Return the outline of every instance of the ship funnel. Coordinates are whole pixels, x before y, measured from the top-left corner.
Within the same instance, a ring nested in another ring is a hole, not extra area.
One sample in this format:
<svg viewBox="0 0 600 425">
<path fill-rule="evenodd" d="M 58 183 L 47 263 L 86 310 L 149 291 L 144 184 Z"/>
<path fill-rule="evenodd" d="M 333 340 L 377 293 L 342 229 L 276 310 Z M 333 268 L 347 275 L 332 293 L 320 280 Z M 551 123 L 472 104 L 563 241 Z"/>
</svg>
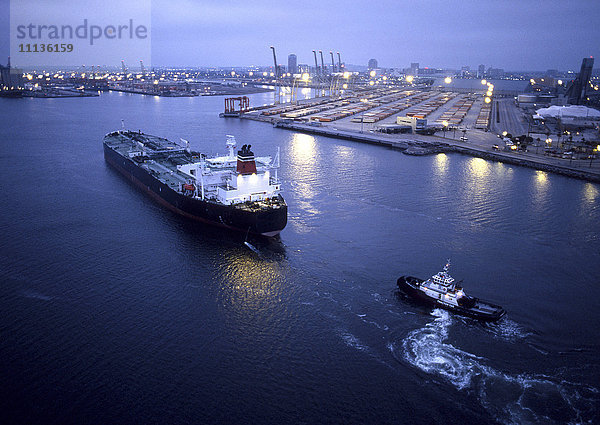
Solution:
<svg viewBox="0 0 600 425">
<path fill-rule="evenodd" d="M 242 148 L 238 151 L 237 162 L 237 172 L 242 175 L 256 173 L 256 166 L 254 154 L 251 150 L 251 145 L 243 145 Z"/>
</svg>

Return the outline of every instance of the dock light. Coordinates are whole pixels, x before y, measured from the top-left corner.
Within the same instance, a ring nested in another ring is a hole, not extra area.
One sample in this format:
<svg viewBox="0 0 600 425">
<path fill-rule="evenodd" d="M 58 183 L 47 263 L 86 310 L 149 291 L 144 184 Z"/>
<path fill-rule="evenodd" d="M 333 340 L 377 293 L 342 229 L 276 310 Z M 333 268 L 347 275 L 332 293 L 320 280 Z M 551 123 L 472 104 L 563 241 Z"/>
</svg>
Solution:
<svg viewBox="0 0 600 425">
<path fill-rule="evenodd" d="M 450 84 L 452 81 L 452 80 L 450 77 L 446 77 L 444 80 L 444 81 L 446 84 Z"/>
<path fill-rule="evenodd" d="M 406 75 L 406 80 L 408 83 L 412 83 L 414 79 L 414 77 L 410 75 L 408 75 L 407 77 Z"/>
<path fill-rule="evenodd" d="M 387 76 L 383 76 L 382 78 L 384 81 L 387 80 Z"/>
<path fill-rule="evenodd" d="M 275 75 L 272 71 L 270 74 L 271 77 Z"/>
<path fill-rule="evenodd" d="M 342 86 L 343 89 L 347 89 L 348 87 L 348 85 L 344 83 Z"/>
<path fill-rule="evenodd" d="M 370 86 L 372 86 L 376 83 L 375 82 L 371 80 L 369 83 Z"/>
<path fill-rule="evenodd" d="M 486 85 L 487 83 L 488 82 L 484 79 L 482 79 L 481 82 L 482 85 Z"/>
<path fill-rule="evenodd" d="M 305 82 L 307 82 L 309 79 L 309 74 L 307 73 L 303 73 L 301 77 L 301 79 Z"/>
<path fill-rule="evenodd" d="M 347 71 L 343 73 L 343 78 L 348 79 L 350 76 L 351 75 L 350 72 Z"/>
<path fill-rule="evenodd" d="M 485 103 L 489 104 L 491 102 L 491 98 L 489 97 L 485 97 L 484 102 L 485 100 Z"/>
<path fill-rule="evenodd" d="M 249 76 L 253 76 L 253 72 L 251 70 L 249 73 Z"/>
<path fill-rule="evenodd" d="M 493 94 L 491 90 L 488 90 L 486 94 L 488 97 L 492 96 L 492 94 Z"/>
<path fill-rule="evenodd" d="M 289 77 L 291 76 L 291 73 L 287 73 L 286 76 Z"/>
<path fill-rule="evenodd" d="M 535 84 L 535 80 L 534 79 L 530 79 L 530 84 L 533 85 Z"/>
<path fill-rule="evenodd" d="M 263 76 L 267 77 L 266 76 L 269 74 L 267 72 L 263 72 Z"/>
<path fill-rule="evenodd" d="M 232 77 L 235 76 L 235 71 L 231 71 L 231 75 Z"/>
<path fill-rule="evenodd" d="M 376 73 L 376 72 L 375 70 L 371 70 L 369 74 L 371 77 L 375 77 Z"/>
<path fill-rule="evenodd" d="M 442 123 L 443 126 L 446 127 L 449 125 L 448 121 L 444 120 Z"/>
<path fill-rule="evenodd" d="M 505 138 L 508 133 L 507 132 L 507 131 L 503 131 L 502 134 Z"/>
<path fill-rule="evenodd" d="M 563 81 L 559 79 L 557 82 L 558 85 L 562 85 L 563 83 Z"/>
</svg>

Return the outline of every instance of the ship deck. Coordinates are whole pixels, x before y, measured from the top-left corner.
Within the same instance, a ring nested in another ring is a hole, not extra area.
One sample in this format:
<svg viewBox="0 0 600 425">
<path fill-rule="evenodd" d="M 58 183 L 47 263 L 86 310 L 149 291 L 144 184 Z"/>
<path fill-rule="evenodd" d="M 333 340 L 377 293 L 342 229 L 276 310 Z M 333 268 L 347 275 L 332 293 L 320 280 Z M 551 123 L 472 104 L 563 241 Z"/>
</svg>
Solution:
<svg viewBox="0 0 600 425">
<path fill-rule="evenodd" d="M 189 181 L 191 177 L 176 168 L 181 165 L 197 163 L 201 157 L 200 153 L 188 150 L 184 147 L 164 138 L 137 132 L 122 130 L 108 134 L 104 140 L 105 144 L 125 158 L 132 158 L 140 168 L 147 170 L 151 175 L 175 191 L 179 193 L 181 185 Z M 268 200 L 258 201 L 236 204 L 238 209 L 254 212 L 276 208 L 285 205 L 284 199 L 279 196 Z M 206 169 L 217 172 L 230 171 L 235 172 L 237 163 L 215 165 L 211 166 L 208 160 L 205 164 Z M 265 165 L 270 158 L 257 158 L 257 162 Z M 207 193 L 207 201 L 212 201 L 215 194 Z"/>
</svg>

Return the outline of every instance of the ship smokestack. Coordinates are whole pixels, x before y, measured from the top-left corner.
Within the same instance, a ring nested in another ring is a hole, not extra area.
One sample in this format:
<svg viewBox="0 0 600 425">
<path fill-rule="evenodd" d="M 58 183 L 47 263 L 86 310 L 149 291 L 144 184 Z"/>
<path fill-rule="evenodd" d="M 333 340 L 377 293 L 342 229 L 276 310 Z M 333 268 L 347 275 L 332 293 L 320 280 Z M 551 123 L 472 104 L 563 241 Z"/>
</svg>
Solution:
<svg viewBox="0 0 600 425">
<path fill-rule="evenodd" d="M 251 145 L 243 145 L 240 151 L 238 151 L 237 162 L 237 173 L 244 175 L 256 173 L 256 167 L 254 154 L 251 150 Z"/>
</svg>

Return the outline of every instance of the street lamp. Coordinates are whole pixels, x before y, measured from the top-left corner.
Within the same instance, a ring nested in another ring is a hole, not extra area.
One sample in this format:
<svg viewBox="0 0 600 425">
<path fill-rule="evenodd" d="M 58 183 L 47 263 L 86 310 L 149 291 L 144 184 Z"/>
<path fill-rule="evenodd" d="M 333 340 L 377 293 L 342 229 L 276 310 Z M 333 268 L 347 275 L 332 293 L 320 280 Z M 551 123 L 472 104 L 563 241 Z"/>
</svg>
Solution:
<svg viewBox="0 0 600 425">
<path fill-rule="evenodd" d="M 444 120 L 442 123 L 443 127 L 443 137 L 445 140 L 445 137 L 448 125 L 449 124 L 448 121 Z"/>
</svg>

